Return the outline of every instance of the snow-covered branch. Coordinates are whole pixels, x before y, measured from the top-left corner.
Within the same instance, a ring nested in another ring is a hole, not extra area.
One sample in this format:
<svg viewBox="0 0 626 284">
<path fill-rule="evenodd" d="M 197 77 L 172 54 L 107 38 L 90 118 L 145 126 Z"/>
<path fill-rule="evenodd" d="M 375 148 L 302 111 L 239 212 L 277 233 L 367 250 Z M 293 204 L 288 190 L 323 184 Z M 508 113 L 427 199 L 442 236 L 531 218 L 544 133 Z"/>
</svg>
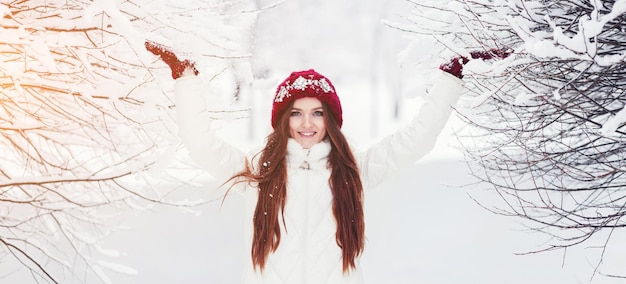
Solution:
<svg viewBox="0 0 626 284">
<path fill-rule="evenodd" d="M 626 0 L 594 1 L 547 1 L 481 0 L 461 0 L 450 2 L 431 1 L 416 3 L 414 22 L 421 27 L 433 22 L 438 24 L 438 40 L 447 51 L 443 55 L 458 54 L 465 55 L 468 50 L 508 47 L 514 49 L 514 54 L 505 60 L 496 62 L 470 61 L 463 69 L 470 93 L 458 111 L 470 126 L 460 132 L 468 160 L 476 176 L 501 196 L 504 202 L 502 208 L 493 209 L 499 214 L 517 216 L 535 223 L 534 229 L 553 236 L 549 249 L 563 248 L 584 243 L 594 235 L 610 230 L 626 227 L 626 209 L 623 205 L 626 183 L 626 118 L 624 110 L 626 103 L 625 63 L 626 53 Z M 424 38 L 422 32 L 415 37 Z"/>
<path fill-rule="evenodd" d="M 179 174 L 183 169 L 193 173 L 192 167 L 178 160 L 180 146 L 173 114 L 174 105 L 170 92 L 173 85 L 164 66 L 144 49 L 143 43 L 147 38 L 167 44 L 205 67 L 203 74 L 211 75 L 210 69 L 230 71 L 236 78 L 228 95 L 235 96 L 244 83 L 245 76 L 231 70 L 251 54 L 243 47 L 250 43 L 250 27 L 254 21 L 256 10 L 243 2 L 215 1 L 208 3 L 192 1 L 42 1 L 27 0 L 0 4 L 0 152 L 2 159 L 0 166 L 0 279 L 13 272 L 2 267 L 18 261 L 33 276 L 33 282 L 72 283 L 108 282 L 107 269 L 132 274 L 132 269 L 98 259 L 105 250 L 100 247 L 102 240 L 117 229 L 114 220 L 127 210 L 141 209 L 155 203 L 186 207 L 201 204 L 204 200 L 175 200 L 171 194 L 194 174 Z M 232 116 L 241 116 L 242 109 L 216 110 L 216 114 L 226 112 Z"/>
</svg>

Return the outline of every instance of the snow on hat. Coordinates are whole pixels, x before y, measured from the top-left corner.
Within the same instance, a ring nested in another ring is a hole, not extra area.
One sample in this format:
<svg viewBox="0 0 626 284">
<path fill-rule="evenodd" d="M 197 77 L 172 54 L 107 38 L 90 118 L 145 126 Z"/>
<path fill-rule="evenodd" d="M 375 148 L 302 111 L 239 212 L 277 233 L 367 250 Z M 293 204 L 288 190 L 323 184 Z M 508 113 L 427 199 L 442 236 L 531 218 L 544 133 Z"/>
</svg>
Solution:
<svg viewBox="0 0 626 284">
<path fill-rule="evenodd" d="M 292 101 L 305 97 L 313 97 L 328 105 L 340 127 L 342 126 L 342 108 L 334 87 L 330 81 L 325 77 L 312 69 L 303 71 L 292 72 L 290 76 L 283 81 L 277 88 L 273 104 L 271 122 L 273 128 L 275 128 L 279 118 Z"/>
</svg>

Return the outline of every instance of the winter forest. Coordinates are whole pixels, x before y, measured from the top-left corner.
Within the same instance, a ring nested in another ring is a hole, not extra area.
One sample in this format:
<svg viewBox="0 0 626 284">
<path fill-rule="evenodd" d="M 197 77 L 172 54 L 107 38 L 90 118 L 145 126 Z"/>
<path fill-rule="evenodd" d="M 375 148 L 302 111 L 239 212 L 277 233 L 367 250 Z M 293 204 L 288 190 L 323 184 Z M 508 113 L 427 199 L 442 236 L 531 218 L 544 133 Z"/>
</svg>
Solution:
<svg viewBox="0 0 626 284">
<path fill-rule="evenodd" d="M 625 283 L 626 171 L 626 0 L 565 1 L 559 0 L 392 0 L 344 1 L 260 0 L 164 1 L 74 0 L 3 0 L 0 4 L 0 283 L 238 283 L 237 267 L 249 257 L 240 248 L 242 225 L 237 199 L 229 197 L 211 176 L 197 169 L 179 141 L 172 90 L 174 82 L 166 65 L 143 47 L 146 40 L 159 43 L 196 62 L 207 91 L 207 105 L 225 140 L 253 152 L 270 131 L 269 118 L 275 86 L 292 71 L 313 68 L 332 79 L 344 106 L 344 131 L 355 148 L 364 148 L 388 134 L 414 115 L 438 65 L 459 54 L 469 59 L 463 70 L 466 91 L 432 153 L 366 197 L 368 243 L 363 259 L 367 283 Z M 496 60 L 473 59 L 471 52 L 494 49 L 509 51 L 511 56 Z"/>
</svg>

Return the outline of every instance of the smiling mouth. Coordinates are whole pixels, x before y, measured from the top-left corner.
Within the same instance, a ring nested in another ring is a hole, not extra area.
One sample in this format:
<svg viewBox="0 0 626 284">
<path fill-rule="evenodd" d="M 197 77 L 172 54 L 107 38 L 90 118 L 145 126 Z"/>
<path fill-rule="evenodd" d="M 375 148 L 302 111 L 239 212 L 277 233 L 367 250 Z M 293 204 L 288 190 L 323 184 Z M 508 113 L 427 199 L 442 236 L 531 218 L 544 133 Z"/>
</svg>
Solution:
<svg viewBox="0 0 626 284">
<path fill-rule="evenodd" d="M 301 136 L 305 138 L 310 138 L 315 137 L 313 136 L 317 133 L 315 132 L 298 132 L 300 135 Z"/>
</svg>

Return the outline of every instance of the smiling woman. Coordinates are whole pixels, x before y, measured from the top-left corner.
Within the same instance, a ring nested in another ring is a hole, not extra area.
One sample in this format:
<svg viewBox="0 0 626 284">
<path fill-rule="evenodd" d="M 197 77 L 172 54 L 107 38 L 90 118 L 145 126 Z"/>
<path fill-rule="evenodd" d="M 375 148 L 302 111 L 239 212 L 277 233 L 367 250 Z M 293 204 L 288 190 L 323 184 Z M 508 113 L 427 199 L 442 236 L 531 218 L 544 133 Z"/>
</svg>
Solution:
<svg viewBox="0 0 626 284">
<path fill-rule="evenodd" d="M 353 153 L 341 129 L 343 123 L 342 108 L 335 88 L 329 79 L 312 69 L 292 73 L 277 87 L 273 102 L 271 121 L 273 131 L 268 135 L 265 145 L 259 153 L 246 155 L 216 135 L 210 124 L 211 120 L 205 106 L 201 79 L 191 67 L 175 82 L 175 96 L 180 136 L 190 155 L 198 164 L 219 180 L 224 180 L 232 186 L 242 184 L 241 193 L 246 199 L 248 237 L 251 259 L 244 272 L 244 283 L 363 283 L 360 261 L 365 245 L 365 224 L 363 202 L 365 189 L 372 188 L 428 153 L 446 122 L 463 88 L 461 77 L 444 72 L 440 73 L 421 110 L 410 124 L 361 153 Z M 183 66 L 191 66 L 188 61 L 169 61 L 162 57 L 174 70 Z"/>
<path fill-rule="evenodd" d="M 260 153 L 247 157 L 214 135 L 210 128 L 197 129 L 198 117 L 205 114 L 200 89 L 195 87 L 199 77 L 193 75 L 176 80 L 176 99 L 182 138 L 191 155 L 211 173 L 237 183 L 252 185 L 242 192 L 250 200 L 248 210 L 252 261 L 244 277 L 246 283 L 363 283 L 360 259 L 365 246 L 365 225 L 363 205 L 364 189 L 373 187 L 394 173 L 428 153 L 441 129 L 444 125 L 460 93 L 461 80 L 442 72 L 438 87 L 432 93 L 437 95 L 410 125 L 358 155 L 353 153 L 341 130 L 343 120 L 341 106 L 334 87 L 327 78 L 313 70 L 293 72 L 277 89 L 272 110 L 272 125 L 274 129 Z"/>
<path fill-rule="evenodd" d="M 334 87 L 327 78 L 312 69 L 293 73 L 278 86 L 272 109 L 272 124 L 275 131 L 267 138 L 267 143 L 253 167 L 247 167 L 231 179 L 237 182 L 258 182 L 257 204 L 253 216 L 253 228 L 252 255 L 254 268 L 261 272 L 249 278 L 259 281 L 282 279 L 293 270 L 300 271 L 291 275 L 289 283 L 315 279 L 311 272 L 319 272 L 320 278 L 311 283 L 319 283 L 328 277 L 334 282 L 338 281 L 351 283 L 361 278 L 360 272 L 350 273 L 357 268 L 359 257 L 364 247 L 363 188 L 356 160 L 341 130 L 342 114 L 340 102 Z M 284 234 L 281 242 L 281 234 L 295 227 L 298 234 Z M 324 248 L 323 252 L 314 250 L 315 247 Z M 309 237 L 298 238 L 301 234 Z M 268 244 L 267 240 L 274 240 Z"/>
</svg>

